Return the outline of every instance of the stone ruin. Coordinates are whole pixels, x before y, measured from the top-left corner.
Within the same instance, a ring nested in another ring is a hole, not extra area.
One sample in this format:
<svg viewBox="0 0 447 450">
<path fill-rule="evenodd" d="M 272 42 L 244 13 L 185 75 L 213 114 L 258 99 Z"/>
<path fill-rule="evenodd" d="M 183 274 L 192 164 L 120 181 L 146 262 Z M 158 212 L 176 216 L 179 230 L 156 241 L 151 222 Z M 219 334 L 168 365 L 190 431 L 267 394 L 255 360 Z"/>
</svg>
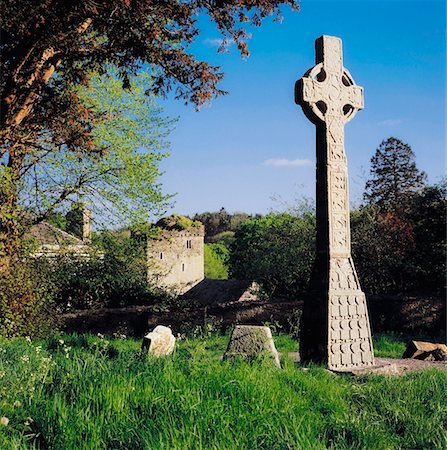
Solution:
<svg viewBox="0 0 447 450">
<path fill-rule="evenodd" d="M 195 222 L 181 216 L 172 215 L 157 222 L 156 226 L 159 230 L 159 235 L 155 238 L 149 238 L 147 244 L 148 276 L 150 281 L 155 273 L 157 285 L 161 288 L 177 294 L 183 294 L 204 279 L 204 226 L 199 222 Z"/>
</svg>

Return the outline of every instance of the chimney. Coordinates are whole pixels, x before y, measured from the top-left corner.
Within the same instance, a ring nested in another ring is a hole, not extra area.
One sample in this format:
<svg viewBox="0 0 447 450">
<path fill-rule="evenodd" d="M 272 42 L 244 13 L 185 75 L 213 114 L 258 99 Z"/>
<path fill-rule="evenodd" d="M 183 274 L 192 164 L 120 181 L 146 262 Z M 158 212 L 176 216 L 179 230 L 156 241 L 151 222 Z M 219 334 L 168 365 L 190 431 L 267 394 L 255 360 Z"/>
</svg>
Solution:
<svg viewBox="0 0 447 450">
<path fill-rule="evenodd" d="M 85 243 L 91 243 L 91 224 L 92 212 L 86 208 L 84 203 L 74 203 L 70 211 L 66 215 L 66 230 L 73 235 L 81 239 Z"/>
</svg>

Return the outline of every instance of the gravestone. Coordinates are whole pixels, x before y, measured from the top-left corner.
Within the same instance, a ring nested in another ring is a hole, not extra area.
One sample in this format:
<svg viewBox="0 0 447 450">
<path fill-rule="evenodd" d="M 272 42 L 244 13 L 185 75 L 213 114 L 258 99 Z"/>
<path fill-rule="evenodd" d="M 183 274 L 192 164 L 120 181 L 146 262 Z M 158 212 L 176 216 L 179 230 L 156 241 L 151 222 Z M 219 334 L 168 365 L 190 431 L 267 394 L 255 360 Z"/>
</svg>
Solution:
<svg viewBox="0 0 447 450">
<path fill-rule="evenodd" d="M 170 354 L 174 351 L 176 339 L 175 339 L 170 328 L 160 325 L 158 325 L 153 331 L 145 335 L 143 339 L 142 346 L 142 352 L 146 352 L 150 355 L 157 357 L 166 356 Z"/>
<path fill-rule="evenodd" d="M 233 357 L 238 356 L 250 359 L 263 355 L 272 358 L 272 360 L 277 367 L 280 367 L 280 362 L 279 355 L 274 344 L 270 328 L 265 326 L 240 325 L 236 325 L 232 332 L 228 346 L 223 359 L 230 359 Z"/>
<path fill-rule="evenodd" d="M 322 36 L 315 41 L 316 63 L 295 85 L 295 100 L 302 108 L 306 116 L 316 127 L 317 179 L 316 186 L 317 208 L 317 253 L 312 282 L 314 295 L 305 300 L 301 322 L 300 353 L 302 361 L 325 362 L 329 369 L 339 371 L 356 369 L 374 365 L 372 342 L 365 296 L 361 289 L 351 255 L 347 162 L 344 146 L 344 126 L 363 106 L 363 88 L 356 85 L 348 71 L 343 67 L 341 38 Z"/>
</svg>

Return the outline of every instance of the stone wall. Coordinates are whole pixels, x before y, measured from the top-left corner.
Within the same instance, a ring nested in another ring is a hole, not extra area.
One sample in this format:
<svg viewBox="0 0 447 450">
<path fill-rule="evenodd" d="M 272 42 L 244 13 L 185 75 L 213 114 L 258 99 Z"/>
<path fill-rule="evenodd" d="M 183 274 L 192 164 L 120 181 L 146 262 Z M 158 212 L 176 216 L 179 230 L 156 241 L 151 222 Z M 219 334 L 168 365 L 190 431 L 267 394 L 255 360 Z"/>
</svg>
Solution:
<svg viewBox="0 0 447 450">
<path fill-rule="evenodd" d="M 213 322 L 216 327 L 227 329 L 237 324 L 261 325 L 267 322 L 280 324 L 285 332 L 291 332 L 291 326 L 297 325 L 297 311 L 302 310 L 303 301 L 299 298 L 292 301 L 243 301 L 230 305 L 218 306 L 183 307 L 163 312 L 151 306 L 133 306 L 125 308 L 112 308 L 97 310 L 74 311 L 61 317 L 61 327 L 66 332 L 114 334 L 118 333 L 140 337 L 159 324 L 168 324 L 175 333 L 190 331 L 197 326 L 203 326 L 204 318 Z M 392 296 L 367 298 L 373 334 L 382 333 L 405 333 L 404 336 L 395 336 L 398 340 L 408 338 L 440 342 L 445 340 L 446 308 L 444 294 L 425 296 Z"/>
<path fill-rule="evenodd" d="M 203 226 L 196 226 L 181 230 L 163 230 L 161 234 L 161 239 L 149 239 L 147 248 L 148 266 L 148 278 L 150 281 L 155 277 L 158 285 L 162 288 L 166 288 L 177 293 L 183 293 L 204 279 L 204 230 Z"/>
</svg>

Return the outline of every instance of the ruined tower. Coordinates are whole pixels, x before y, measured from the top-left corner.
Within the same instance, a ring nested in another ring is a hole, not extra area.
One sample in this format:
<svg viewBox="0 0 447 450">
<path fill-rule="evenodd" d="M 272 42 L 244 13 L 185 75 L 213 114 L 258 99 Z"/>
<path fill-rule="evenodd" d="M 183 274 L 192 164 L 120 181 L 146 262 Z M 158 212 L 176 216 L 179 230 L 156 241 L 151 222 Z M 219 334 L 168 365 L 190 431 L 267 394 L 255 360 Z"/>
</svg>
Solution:
<svg viewBox="0 0 447 450">
<path fill-rule="evenodd" d="M 158 286 L 176 293 L 182 294 L 204 279 L 204 228 L 202 224 L 178 215 L 161 219 L 156 225 L 157 235 L 148 238 L 147 247 L 148 269 L 148 281 L 155 281 Z"/>
</svg>

